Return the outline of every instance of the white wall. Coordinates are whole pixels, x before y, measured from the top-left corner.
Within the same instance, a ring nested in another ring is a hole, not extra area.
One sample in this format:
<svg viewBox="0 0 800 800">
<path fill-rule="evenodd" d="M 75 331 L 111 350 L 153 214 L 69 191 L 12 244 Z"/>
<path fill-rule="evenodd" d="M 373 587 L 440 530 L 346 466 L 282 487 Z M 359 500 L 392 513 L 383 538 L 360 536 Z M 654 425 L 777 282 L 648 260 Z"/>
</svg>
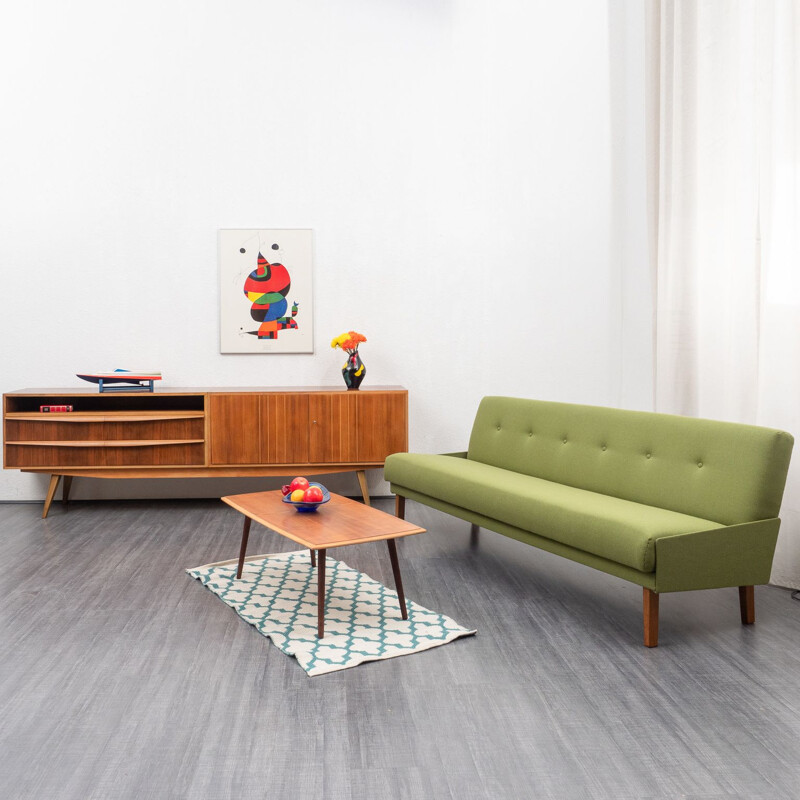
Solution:
<svg viewBox="0 0 800 800">
<path fill-rule="evenodd" d="M 610 94 L 611 112 L 611 210 L 612 263 L 617 266 L 619 283 L 620 361 L 618 406 L 654 411 L 654 263 L 648 251 L 648 239 L 645 68 L 645 4 L 632 0 L 610 0 L 609 5 Z"/>
<path fill-rule="evenodd" d="M 618 143 L 643 108 L 636 33 L 640 15 L 633 0 L 563 4 L 514 0 L 390 0 L 191 2 L 120 4 L 49 1 L 6 8 L 0 36 L 0 175 L 0 266 L 2 273 L 0 389 L 79 385 L 76 371 L 142 365 L 164 371 L 164 386 L 339 384 L 341 356 L 329 348 L 330 337 L 352 327 L 369 337 L 362 350 L 370 384 L 398 383 L 410 389 L 410 448 L 429 452 L 463 448 L 480 396 L 497 393 L 581 402 L 645 407 L 650 403 L 649 313 L 630 311 L 649 304 L 645 251 L 637 269 L 641 230 L 628 214 L 645 171 L 635 149 Z M 315 236 L 315 354 L 308 356 L 222 356 L 218 344 L 217 229 L 230 227 L 311 227 Z M 213 495 L 255 485 L 246 481 L 85 481 L 75 483 L 75 497 Z M 0 477 L 0 500 L 39 499 L 46 479 L 6 470 Z M 352 476 L 325 480 L 339 491 L 356 491 Z M 370 478 L 376 492 L 385 489 L 378 472 Z"/>
</svg>

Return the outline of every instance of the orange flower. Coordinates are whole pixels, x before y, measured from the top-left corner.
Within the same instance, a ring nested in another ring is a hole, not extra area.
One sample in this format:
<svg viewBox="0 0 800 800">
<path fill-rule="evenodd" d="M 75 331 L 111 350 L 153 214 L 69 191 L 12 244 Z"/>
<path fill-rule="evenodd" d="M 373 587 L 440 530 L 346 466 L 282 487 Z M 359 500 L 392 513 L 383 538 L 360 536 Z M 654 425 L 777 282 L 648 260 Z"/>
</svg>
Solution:
<svg viewBox="0 0 800 800">
<path fill-rule="evenodd" d="M 333 339 L 330 347 L 343 349 L 349 352 L 352 351 L 357 351 L 359 344 L 367 341 L 366 337 L 361 334 L 354 331 L 349 331 Z"/>
</svg>

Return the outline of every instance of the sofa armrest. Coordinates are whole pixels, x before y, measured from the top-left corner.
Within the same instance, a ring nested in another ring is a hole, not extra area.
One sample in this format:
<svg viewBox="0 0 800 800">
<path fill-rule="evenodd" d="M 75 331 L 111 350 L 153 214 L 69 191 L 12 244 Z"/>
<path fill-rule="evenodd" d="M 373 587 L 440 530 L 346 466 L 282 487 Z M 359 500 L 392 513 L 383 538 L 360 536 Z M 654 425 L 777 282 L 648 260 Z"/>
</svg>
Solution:
<svg viewBox="0 0 800 800">
<path fill-rule="evenodd" d="M 668 592 L 764 584 L 769 581 L 780 522 L 778 517 L 703 531 L 664 537 L 656 539 L 656 592 Z"/>
</svg>

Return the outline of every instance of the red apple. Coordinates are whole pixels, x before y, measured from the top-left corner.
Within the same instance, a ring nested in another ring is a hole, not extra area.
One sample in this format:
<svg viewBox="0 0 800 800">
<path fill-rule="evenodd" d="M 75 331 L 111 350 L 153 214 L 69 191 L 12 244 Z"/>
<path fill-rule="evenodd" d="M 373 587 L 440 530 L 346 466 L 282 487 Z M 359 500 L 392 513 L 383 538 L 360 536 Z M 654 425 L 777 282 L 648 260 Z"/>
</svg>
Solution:
<svg viewBox="0 0 800 800">
<path fill-rule="evenodd" d="M 289 487 L 290 491 L 294 491 L 298 489 L 306 490 L 309 486 L 309 481 L 304 477 L 296 477 L 290 482 Z"/>
<path fill-rule="evenodd" d="M 286 495 L 290 494 L 291 490 L 291 489 L 290 485 L 286 484 L 288 485 L 283 485 L 281 488 L 282 495 L 286 496 Z"/>
<path fill-rule="evenodd" d="M 317 503 L 323 501 L 323 494 L 321 489 L 316 486 L 311 486 L 304 491 L 303 502 L 312 503 Z"/>
</svg>

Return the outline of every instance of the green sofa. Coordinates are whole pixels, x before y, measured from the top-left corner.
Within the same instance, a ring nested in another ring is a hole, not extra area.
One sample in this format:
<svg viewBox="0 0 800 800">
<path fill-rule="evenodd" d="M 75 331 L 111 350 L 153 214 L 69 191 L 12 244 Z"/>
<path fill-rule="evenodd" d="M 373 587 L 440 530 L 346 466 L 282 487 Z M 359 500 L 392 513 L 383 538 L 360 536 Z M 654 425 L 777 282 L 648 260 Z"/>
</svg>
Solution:
<svg viewBox="0 0 800 800">
<path fill-rule="evenodd" d="M 778 517 L 793 444 L 791 434 L 761 427 L 669 415 L 505 397 L 486 397 L 480 403 L 466 452 L 439 455 L 400 453 L 387 457 L 384 476 L 397 496 L 397 514 L 403 517 L 406 497 L 473 523 L 643 586 L 644 644 L 652 648 L 658 644 L 658 600 L 660 593 L 738 586 L 742 623 L 754 622 L 754 585 L 768 582 L 780 521 Z"/>
</svg>

